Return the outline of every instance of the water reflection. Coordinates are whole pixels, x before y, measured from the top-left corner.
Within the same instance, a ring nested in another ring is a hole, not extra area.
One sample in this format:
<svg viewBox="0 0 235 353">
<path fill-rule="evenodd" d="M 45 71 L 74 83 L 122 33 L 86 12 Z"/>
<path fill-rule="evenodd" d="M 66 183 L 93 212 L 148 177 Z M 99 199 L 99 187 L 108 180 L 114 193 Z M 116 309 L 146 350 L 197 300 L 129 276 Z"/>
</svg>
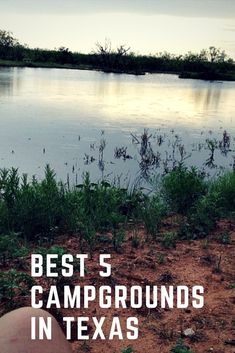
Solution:
<svg viewBox="0 0 235 353">
<path fill-rule="evenodd" d="M 94 155 L 95 161 L 84 166 L 84 156 L 90 155 L 90 145 L 99 146 L 101 138 L 100 134 L 101 130 L 105 130 L 106 149 L 104 154 L 105 166 L 105 172 L 115 175 L 119 173 L 126 175 L 136 173 L 138 164 L 137 157 L 132 159 L 127 163 L 118 160 L 113 163 L 114 151 L 116 147 L 128 146 L 127 152 L 134 156 L 136 152 L 131 142 L 130 133 L 142 133 L 144 128 L 155 129 L 160 129 L 162 134 L 170 134 L 173 138 L 176 133 L 182 137 L 186 149 L 193 144 L 197 144 L 202 136 L 206 135 L 211 130 L 220 137 L 223 130 L 227 130 L 230 134 L 234 134 L 235 130 L 234 118 L 235 114 L 235 102 L 233 98 L 235 93 L 235 83 L 231 82 L 218 83 L 190 80 L 181 80 L 175 75 L 162 75 L 156 74 L 137 77 L 129 75 L 119 75 L 90 71 L 47 69 L 0 68 L 0 135 L 1 167 L 17 166 L 24 172 L 41 175 L 45 163 L 50 163 L 58 172 L 60 176 L 67 176 L 67 173 L 81 173 L 85 170 L 90 171 L 93 175 L 97 175 L 99 155 Z M 195 153 L 193 163 L 197 163 L 199 157 Z"/>
<path fill-rule="evenodd" d="M 19 73 L 20 68 L 1 68 L 0 66 L 0 96 L 12 96 L 21 90 L 21 76 Z"/>
<path fill-rule="evenodd" d="M 204 111 L 213 110 L 218 110 L 220 104 L 221 98 L 227 100 L 226 94 L 228 93 L 225 88 L 225 90 L 223 90 L 223 83 L 217 82 L 219 83 L 208 83 L 207 87 L 201 89 L 197 88 L 194 90 L 195 108 L 199 106 L 201 106 Z"/>
</svg>

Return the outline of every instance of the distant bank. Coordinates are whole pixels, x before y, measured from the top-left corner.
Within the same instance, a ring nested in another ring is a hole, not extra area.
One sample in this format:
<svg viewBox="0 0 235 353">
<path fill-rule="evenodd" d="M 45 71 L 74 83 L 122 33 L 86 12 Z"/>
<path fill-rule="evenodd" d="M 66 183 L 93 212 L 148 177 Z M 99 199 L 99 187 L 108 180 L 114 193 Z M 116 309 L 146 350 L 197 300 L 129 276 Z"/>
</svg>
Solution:
<svg viewBox="0 0 235 353">
<path fill-rule="evenodd" d="M 171 73 L 178 74 L 180 78 L 185 78 L 209 80 L 218 80 L 235 81 L 235 63 L 233 59 L 229 58 L 223 50 L 213 47 L 203 50 L 199 53 L 195 53 L 189 52 L 184 55 L 175 55 L 165 52 L 152 55 L 138 55 L 130 51 L 130 49 L 123 44 L 115 49 L 112 48 L 110 41 L 107 41 L 103 44 L 97 43 L 95 52 L 87 54 L 72 52 L 66 47 L 61 47 L 57 49 L 51 50 L 36 48 L 30 48 L 21 44 L 12 36 L 11 32 L 0 30 L 0 66 L 10 67 L 14 66 L 21 67 L 35 67 L 58 68 L 89 70 L 97 70 L 105 72 L 124 74 L 143 75 L 146 73 Z"/>
</svg>

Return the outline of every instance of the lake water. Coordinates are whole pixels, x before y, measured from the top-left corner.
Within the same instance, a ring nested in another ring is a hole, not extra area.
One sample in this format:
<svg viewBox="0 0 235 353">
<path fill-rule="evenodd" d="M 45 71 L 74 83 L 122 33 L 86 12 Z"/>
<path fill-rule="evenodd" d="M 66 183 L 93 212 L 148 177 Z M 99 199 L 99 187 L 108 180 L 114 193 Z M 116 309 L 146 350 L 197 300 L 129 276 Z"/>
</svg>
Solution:
<svg viewBox="0 0 235 353">
<path fill-rule="evenodd" d="M 210 82 L 195 80 L 181 80 L 176 75 L 160 74 L 152 74 L 141 76 L 110 74 L 92 71 L 24 68 L 0 68 L 0 167 L 18 167 L 20 172 L 41 177 L 45 166 L 48 163 L 55 169 L 59 178 L 66 180 L 68 175 L 72 183 L 80 181 L 84 171 L 90 171 L 93 180 L 108 176 L 110 180 L 117 176 L 125 183 L 140 177 L 141 145 L 137 143 L 145 128 L 148 129 L 148 148 L 157 156 L 158 162 L 151 166 L 151 173 L 161 173 L 167 164 L 170 168 L 174 158 L 180 158 L 180 147 L 186 164 L 205 168 L 212 175 L 222 168 L 232 168 L 234 152 L 235 120 L 235 82 Z M 204 164 L 210 153 L 206 139 L 221 141 L 225 129 L 229 135 L 230 145 L 225 154 L 218 147 L 215 152 L 215 163 L 218 168 L 209 168 Z M 116 147 L 125 149 L 129 159 L 114 157 L 114 151 Z"/>
</svg>

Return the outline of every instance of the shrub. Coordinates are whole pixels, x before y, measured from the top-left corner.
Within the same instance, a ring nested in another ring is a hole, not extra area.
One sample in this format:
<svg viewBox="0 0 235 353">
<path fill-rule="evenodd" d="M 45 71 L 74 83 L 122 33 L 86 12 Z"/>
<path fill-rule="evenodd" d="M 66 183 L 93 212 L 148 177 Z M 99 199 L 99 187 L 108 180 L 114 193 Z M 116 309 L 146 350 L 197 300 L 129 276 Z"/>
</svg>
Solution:
<svg viewBox="0 0 235 353">
<path fill-rule="evenodd" d="M 72 277 L 64 277 L 62 274 L 62 256 L 68 252 L 62 247 L 55 245 L 47 249 L 42 247 L 36 249 L 34 253 L 41 254 L 43 257 L 43 262 L 44 260 L 43 266 L 45 270 L 46 266 L 46 256 L 49 255 L 53 254 L 58 255 L 57 259 L 53 259 L 53 263 L 56 264 L 56 272 L 58 272 L 58 276 L 50 279 L 51 282 L 56 285 L 59 293 L 61 292 L 62 294 L 64 285 L 71 285 L 72 283 Z M 75 261 L 73 265 L 74 267 L 74 271 L 78 270 L 80 265 L 78 261 Z"/>
<path fill-rule="evenodd" d="M 212 191 L 217 192 L 220 198 L 220 203 L 221 215 L 224 216 L 228 216 L 232 214 L 235 215 L 235 173 L 233 172 L 227 172 L 227 173 L 222 176 L 221 176 L 213 183 L 212 187 Z"/>
<path fill-rule="evenodd" d="M 155 238 L 159 230 L 160 225 L 163 217 L 165 213 L 165 208 L 159 197 L 155 196 L 154 197 L 146 198 L 146 199 L 142 207 L 141 216 L 142 219 L 144 223 L 147 234 L 148 235 L 149 235 L 153 238 Z"/>
<path fill-rule="evenodd" d="M 221 211 L 221 200 L 220 195 L 216 192 L 210 192 L 201 198 L 197 203 L 189 216 L 189 230 L 192 234 L 192 238 L 196 239 L 197 238 L 202 238 L 208 235 L 210 231 L 211 231 L 215 228 L 216 222 L 220 217 Z"/>
<path fill-rule="evenodd" d="M 172 171 L 163 178 L 162 183 L 162 193 L 164 198 L 171 210 L 179 213 L 186 214 L 190 208 L 194 205 L 199 198 L 206 193 L 207 187 L 206 183 L 204 180 L 204 176 L 194 168 L 188 169 L 181 165 Z"/>
<path fill-rule="evenodd" d="M 4 301 L 7 300 L 9 305 L 10 306 L 14 305 L 14 300 L 15 296 L 20 295 L 28 295 L 30 294 L 30 290 L 34 283 L 34 282 L 33 278 L 26 273 L 22 272 L 19 272 L 13 269 L 7 272 L 0 272 L 0 290 L 1 288 L 0 295 L 0 301 Z"/>
<path fill-rule="evenodd" d="M 193 353 L 190 349 L 190 348 L 185 345 L 184 344 L 183 340 L 181 339 L 177 342 L 176 346 L 172 348 L 170 352 L 173 353 Z"/>
<path fill-rule="evenodd" d="M 0 235 L 0 262 L 5 266 L 7 262 L 8 261 L 14 259 L 18 259 L 26 256 L 29 252 L 27 248 L 23 246 L 21 246 L 20 242 L 16 234 L 12 233 L 13 234 L 5 235 Z"/>
</svg>

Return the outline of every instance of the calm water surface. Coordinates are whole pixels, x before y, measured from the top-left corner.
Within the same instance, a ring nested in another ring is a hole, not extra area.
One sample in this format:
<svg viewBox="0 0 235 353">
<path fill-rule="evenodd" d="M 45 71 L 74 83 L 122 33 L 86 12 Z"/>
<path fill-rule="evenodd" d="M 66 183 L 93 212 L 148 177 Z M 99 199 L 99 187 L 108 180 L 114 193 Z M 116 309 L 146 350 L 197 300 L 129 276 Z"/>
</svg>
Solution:
<svg viewBox="0 0 235 353">
<path fill-rule="evenodd" d="M 218 167 L 231 168 L 234 154 L 235 116 L 235 82 L 209 82 L 194 80 L 180 80 L 176 75 L 158 74 L 139 76 L 108 74 L 92 71 L 21 68 L 0 68 L 0 167 L 18 167 L 20 172 L 41 177 L 45 166 L 48 163 L 56 170 L 58 177 L 66 180 L 68 173 L 72 182 L 80 180 L 84 171 L 89 171 L 95 180 L 105 176 L 120 176 L 125 181 L 134 179 L 139 175 L 140 145 L 133 144 L 131 133 L 139 137 L 146 127 L 152 136 L 150 140 L 153 151 L 161 153 L 161 159 L 172 157 L 172 145 L 176 139 L 183 145 L 188 156 L 184 163 L 195 164 L 202 168 L 210 150 L 203 144 L 207 138 L 221 140 L 224 129 L 229 133 L 231 141 L 230 151 L 226 157 L 216 150 L 216 162 Z M 114 148 L 125 146 L 132 160 L 114 159 Z M 100 144 L 105 143 L 103 158 L 103 171 L 98 162 Z M 164 141 L 160 147 L 157 142 L 160 134 Z M 160 172 L 161 168 L 156 169 L 156 173 Z M 211 174 L 216 172 L 212 169 Z"/>
</svg>

